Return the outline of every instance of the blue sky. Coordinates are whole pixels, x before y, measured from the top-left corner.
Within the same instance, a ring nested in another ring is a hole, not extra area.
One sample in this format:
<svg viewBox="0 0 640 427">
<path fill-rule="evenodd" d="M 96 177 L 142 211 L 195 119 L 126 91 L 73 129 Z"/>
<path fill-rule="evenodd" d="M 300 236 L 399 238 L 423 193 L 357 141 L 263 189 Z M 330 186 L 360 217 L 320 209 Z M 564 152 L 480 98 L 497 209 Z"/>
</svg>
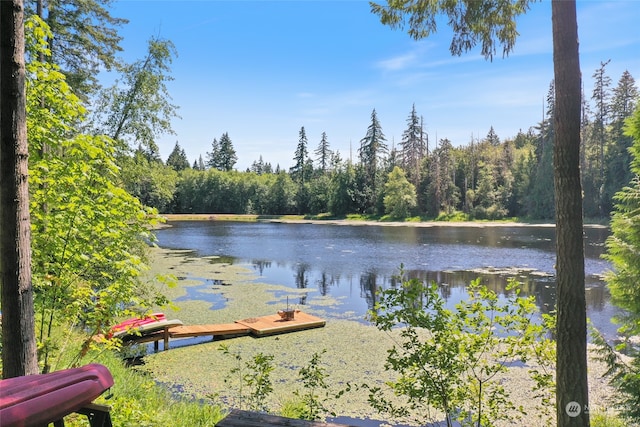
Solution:
<svg viewBox="0 0 640 427">
<path fill-rule="evenodd" d="M 244 170 L 262 155 L 264 161 L 288 170 L 292 163 L 300 129 L 304 125 L 312 154 L 325 131 L 332 150 L 338 150 L 343 158 L 357 159 L 357 150 L 369 124 L 374 107 L 390 146 L 400 142 L 413 103 L 424 120 L 431 147 L 437 139 L 448 138 L 455 146 L 468 144 L 472 138 L 484 138 L 492 125 L 501 139 L 515 136 L 520 129 L 524 131 L 541 121 L 544 102 L 553 75 L 550 1 L 535 2 L 528 13 L 518 20 L 519 37 L 513 53 L 503 60 L 501 53 L 490 63 L 475 50 L 454 58 L 449 51 L 451 32 L 443 23 L 437 34 L 416 42 L 403 32 L 382 25 L 364 0 L 340 1 L 137 1 L 115 1 L 111 14 L 131 21 L 121 31 L 124 60 L 131 61 L 144 57 L 147 41 L 152 35 L 170 39 L 179 53 L 172 66 L 173 81 L 167 86 L 182 118 L 173 120 L 174 134 L 159 138 L 160 154 L 165 160 L 178 140 L 191 162 L 210 151 L 212 141 L 227 131 L 239 158 L 235 169 Z M 606 69 L 614 88 L 623 72 L 628 70 L 640 85 L 640 0 L 619 0 L 615 1 L 577 1 L 581 62 L 585 92 L 590 98 L 593 88 L 593 74 L 602 61 L 612 60 Z"/>
</svg>

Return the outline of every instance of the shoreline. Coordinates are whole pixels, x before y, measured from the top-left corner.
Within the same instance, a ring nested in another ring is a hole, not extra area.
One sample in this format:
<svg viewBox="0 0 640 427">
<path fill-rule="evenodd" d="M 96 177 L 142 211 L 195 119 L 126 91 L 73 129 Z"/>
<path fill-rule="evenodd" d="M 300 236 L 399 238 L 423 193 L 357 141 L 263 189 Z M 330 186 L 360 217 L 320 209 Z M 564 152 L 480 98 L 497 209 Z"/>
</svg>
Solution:
<svg viewBox="0 0 640 427">
<path fill-rule="evenodd" d="M 544 228 L 554 228 L 556 223 L 534 223 L 510 221 L 487 221 L 483 220 L 471 221 L 387 221 L 352 219 L 310 219 L 300 215 L 284 215 L 280 216 L 272 215 L 230 214 L 160 214 L 166 219 L 167 223 L 185 221 L 215 221 L 256 222 L 289 223 L 346 226 L 371 226 L 428 228 L 439 227 L 475 227 L 479 228 L 490 227 L 521 227 Z M 584 228 L 607 228 L 607 225 L 592 223 L 584 223 Z"/>
</svg>

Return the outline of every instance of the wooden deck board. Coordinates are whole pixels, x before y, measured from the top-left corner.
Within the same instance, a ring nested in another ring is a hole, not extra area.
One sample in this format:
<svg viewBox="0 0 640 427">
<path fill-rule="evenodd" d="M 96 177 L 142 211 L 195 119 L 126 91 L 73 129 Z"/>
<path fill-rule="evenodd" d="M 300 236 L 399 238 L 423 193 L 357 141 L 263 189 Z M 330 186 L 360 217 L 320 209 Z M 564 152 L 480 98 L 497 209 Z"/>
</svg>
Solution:
<svg viewBox="0 0 640 427">
<path fill-rule="evenodd" d="M 225 324 L 190 325 L 173 327 L 169 329 L 170 338 L 177 338 L 192 337 L 212 335 L 212 336 L 221 335 L 248 335 L 251 331 L 251 329 L 243 325 L 236 323 L 229 323 Z"/>
<path fill-rule="evenodd" d="M 329 423 L 318 421 L 312 421 L 288 418 L 267 414 L 260 413 L 241 410 L 233 409 L 226 417 L 217 424 L 218 427 L 262 427 L 271 426 L 276 427 L 280 426 L 295 427 L 353 427 L 346 424 Z"/>
<path fill-rule="evenodd" d="M 240 320 L 235 322 L 251 329 L 252 335 L 261 336 L 289 332 L 325 326 L 326 322 L 324 319 L 302 312 L 298 311 L 292 320 L 282 320 L 278 314 Z"/>
</svg>

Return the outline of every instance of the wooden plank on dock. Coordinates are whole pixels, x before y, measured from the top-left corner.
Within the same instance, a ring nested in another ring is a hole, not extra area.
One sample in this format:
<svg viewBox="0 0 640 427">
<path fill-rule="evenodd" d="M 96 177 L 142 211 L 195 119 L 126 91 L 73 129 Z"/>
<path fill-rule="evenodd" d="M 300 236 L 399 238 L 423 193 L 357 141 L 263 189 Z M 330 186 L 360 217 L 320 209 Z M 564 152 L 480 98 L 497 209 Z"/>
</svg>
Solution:
<svg viewBox="0 0 640 427">
<path fill-rule="evenodd" d="M 236 323 L 243 325 L 251 329 L 251 333 L 257 336 L 261 336 L 289 332 L 326 326 L 326 321 L 320 318 L 300 311 L 295 311 L 294 319 L 288 320 L 284 320 L 277 314 L 253 318 L 249 318 L 236 321 Z"/>
<path fill-rule="evenodd" d="M 205 336 L 209 335 L 214 336 L 222 336 L 235 335 L 233 336 L 248 335 L 251 331 L 251 329 L 243 325 L 236 323 L 228 323 L 224 324 L 191 325 L 177 326 L 169 329 L 170 338 L 179 338 Z"/>
<path fill-rule="evenodd" d="M 312 421 L 288 418 L 272 415 L 248 411 L 234 409 L 222 420 L 215 425 L 218 427 L 279 427 L 285 426 L 290 427 L 353 427 L 346 424 L 329 423 L 318 421 Z"/>
</svg>

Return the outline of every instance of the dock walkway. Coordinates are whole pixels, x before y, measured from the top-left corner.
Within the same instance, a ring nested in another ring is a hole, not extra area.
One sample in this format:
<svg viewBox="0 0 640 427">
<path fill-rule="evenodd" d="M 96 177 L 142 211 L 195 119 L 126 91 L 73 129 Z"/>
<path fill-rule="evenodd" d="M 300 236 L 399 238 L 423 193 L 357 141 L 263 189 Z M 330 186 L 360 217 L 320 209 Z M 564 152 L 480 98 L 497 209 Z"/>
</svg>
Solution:
<svg viewBox="0 0 640 427">
<path fill-rule="evenodd" d="M 169 349 L 169 339 L 209 336 L 213 339 L 220 338 L 227 338 L 250 335 L 260 337 L 326 326 L 326 320 L 300 311 L 296 311 L 293 319 L 287 320 L 282 319 L 278 314 L 239 320 L 232 323 L 200 325 L 171 325 L 155 331 L 140 335 L 130 335 L 124 340 L 131 343 L 143 343 L 154 342 L 154 351 L 159 351 L 159 341 L 163 341 L 164 350 Z"/>
</svg>

